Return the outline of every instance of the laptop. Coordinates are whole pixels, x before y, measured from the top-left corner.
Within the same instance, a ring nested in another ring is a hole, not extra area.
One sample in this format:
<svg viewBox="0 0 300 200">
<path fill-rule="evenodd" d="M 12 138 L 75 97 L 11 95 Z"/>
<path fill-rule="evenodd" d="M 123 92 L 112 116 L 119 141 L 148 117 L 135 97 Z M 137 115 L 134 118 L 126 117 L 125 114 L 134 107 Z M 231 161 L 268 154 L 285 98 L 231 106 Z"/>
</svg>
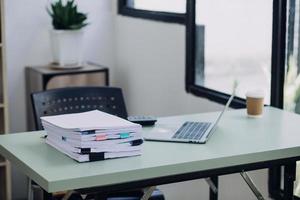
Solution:
<svg viewBox="0 0 300 200">
<path fill-rule="evenodd" d="M 237 86 L 235 83 L 234 87 L 233 92 L 223 109 L 220 113 L 216 120 L 213 122 L 197 122 L 187 121 L 185 122 L 179 127 L 168 126 L 164 127 L 165 126 L 154 127 L 151 131 L 144 134 L 144 138 L 145 140 L 154 141 L 164 141 L 175 142 L 196 143 L 203 144 L 207 142 L 216 129 L 217 126 L 223 115 L 229 106 L 233 99 L 235 95 L 235 90 Z"/>
</svg>

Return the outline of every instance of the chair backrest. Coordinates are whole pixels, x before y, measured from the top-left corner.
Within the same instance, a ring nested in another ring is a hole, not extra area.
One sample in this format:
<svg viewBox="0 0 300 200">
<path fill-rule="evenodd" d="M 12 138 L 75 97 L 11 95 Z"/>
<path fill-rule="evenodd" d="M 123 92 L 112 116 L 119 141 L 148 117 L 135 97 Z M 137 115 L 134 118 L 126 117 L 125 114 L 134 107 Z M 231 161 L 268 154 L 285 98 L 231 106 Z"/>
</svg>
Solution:
<svg viewBox="0 0 300 200">
<path fill-rule="evenodd" d="M 48 116 L 62 114 L 75 113 L 93 110 L 97 109 L 101 111 L 116 115 L 125 119 L 127 118 L 127 112 L 121 88 L 105 87 L 71 87 L 69 88 L 54 89 L 35 93 L 31 94 L 31 97 L 33 108 L 35 125 L 37 130 L 42 130 L 43 128 L 41 122 L 40 117 L 44 116 Z"/>
</svg>

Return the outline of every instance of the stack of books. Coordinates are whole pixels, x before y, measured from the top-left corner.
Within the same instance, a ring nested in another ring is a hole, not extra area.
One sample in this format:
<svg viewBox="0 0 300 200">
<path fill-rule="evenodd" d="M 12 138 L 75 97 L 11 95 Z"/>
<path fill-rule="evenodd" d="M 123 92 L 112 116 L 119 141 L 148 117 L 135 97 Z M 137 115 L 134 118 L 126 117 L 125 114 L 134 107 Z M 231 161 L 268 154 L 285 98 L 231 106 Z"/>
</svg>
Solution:
<svg viewBox="0 0 300 200">
<path fill-rule="evenodd" d="M 133 123 L 113 115 L 97 110 L 88 111 L 88 112 L 41 117 L 42 124 L 47 133 L 46 143 L 79 162 L 95 161 L 113 158 L 125 157 L 141 155 L 141 144 L 143 143 L 143 139 L 141 133 L 142 128 L 141 125 Z"/>
</svg>

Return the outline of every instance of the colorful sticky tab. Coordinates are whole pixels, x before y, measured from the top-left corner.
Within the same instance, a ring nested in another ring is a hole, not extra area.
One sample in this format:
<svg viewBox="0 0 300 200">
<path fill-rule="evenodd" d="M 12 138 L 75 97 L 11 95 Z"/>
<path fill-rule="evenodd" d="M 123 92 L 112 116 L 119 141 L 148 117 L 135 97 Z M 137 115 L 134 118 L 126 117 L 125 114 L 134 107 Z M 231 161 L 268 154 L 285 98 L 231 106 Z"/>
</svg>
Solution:
<svg viewBox="0 0 300 200">
<path fill-rule="evenodd" d="M 130 134 L 128 133 L 120 133 L 120 138 L 123 139 L 131 137 L 130 136 Z"/>
<path fill-rule="evenodd" d="M 96 141 L 100 141 L 107 140 L 107 136 L 105 135 L 97 135 L 96 137 Z"/>
</svg>

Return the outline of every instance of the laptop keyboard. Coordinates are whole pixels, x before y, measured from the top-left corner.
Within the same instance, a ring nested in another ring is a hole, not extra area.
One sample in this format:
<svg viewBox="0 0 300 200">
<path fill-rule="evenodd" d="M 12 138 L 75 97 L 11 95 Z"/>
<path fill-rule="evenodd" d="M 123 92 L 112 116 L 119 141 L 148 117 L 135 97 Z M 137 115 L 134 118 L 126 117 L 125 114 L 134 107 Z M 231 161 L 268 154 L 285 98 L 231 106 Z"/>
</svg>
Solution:
<svg viewBox="0 0 300 200">
<path fill-rule="evenodd" d="M 173 136 L 172 138 L 175 139 L 181 139 L 196 140 L 200 140 L 206 131 L 209 127 L 211 123 L 201 122 L 185 122 L 176 132 Z"/>
</svg>

